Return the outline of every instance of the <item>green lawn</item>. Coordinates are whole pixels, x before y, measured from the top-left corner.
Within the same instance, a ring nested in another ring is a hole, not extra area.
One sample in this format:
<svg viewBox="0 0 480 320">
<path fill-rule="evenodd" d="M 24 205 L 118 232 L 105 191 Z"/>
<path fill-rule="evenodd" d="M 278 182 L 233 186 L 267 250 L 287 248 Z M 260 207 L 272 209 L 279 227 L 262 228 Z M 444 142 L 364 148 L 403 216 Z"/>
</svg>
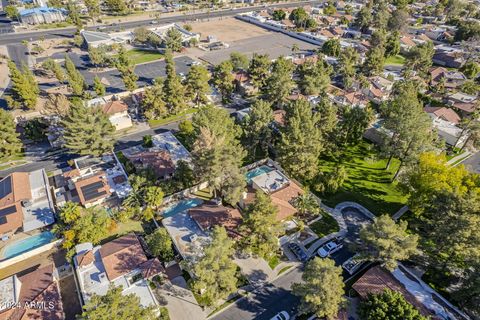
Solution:
<svg viewBox="0 0 480 320">
<path fill-rule="evenodd" d="M 151 51 L 135 49 L 134 49 L 127 51 L 127 56 L 132 60 L 134 64 L 139 64 L 149 62 L 163 58 L 163 54 L 160 53 L 156 51 Z"/>
<path fill-rule="evenodd" d="M 144 231 L 141 221 L 131 220 L 124 222 L 118 222 L 116 227 L 106 238 L 101 241 L 101 243 L 105 243 L 113 240 L 119 237 L 127 234 L 132 232 L 143 233 Z"/>
<path fill-rule="evenodd" d="M 385 65 L 404 65 L 405 61 L 405 59 L 404 57 L 400 55 L 395 55 L 397 56 L 392 56 L 387 58 L 385 61 Z"/>
<path fill-rule="evenodd" d="M 326 158 L 320 159 L 321 166 L 321 170 L 326 172 L 330 171 L 337 165 L 343 165 L 347 171 L 348 177 L 343 186 L 337 193 L 320 195 L 324 203 L 329 206 L 333 207 L 341 202 L 348 201 L 353 201 L 362 205 L 378 216 L 383 213 L 393 214 L 401 208 L 405 203 L 407 199 L 402 193 L 396 182 L 391 182 L 393 176 L 399 165 L 399 161 L 393 160 L 389 170 L 385 170 L 387 159 L 378 159 L 378 153 L 374 146 L 366 141 L 363 141 L 355 146 L 349 147 L 336 159 Z"/>
<path fill-rule="evenodd" d="M 337 222 L 331 215 L 327 213 L 322 211 L 322 218 L 319 220 L 309 225 L 309 227 L 312 231 L 316 233 L 319 238 L 321 238 L 329 234 L 339 231 L 339 227 Z M 312 244 L 315 242 L 314 240 Z"/>
<path fill-rule="evenodd" d="M 269 266 L 272 270 L 279 264 L 280 264 L 280 257 L 279 259 L 278 255 L 275 255 L 273 256 L 267 261 Z"/>
<path fill-rule="evenodd" d="M 178 114 L 167 117 L 166 117 L 162 119 L 149 120 L 148 122 L 150 127 L 153 128 L 173 122 L 183 120 L 185 119 L 187 115 L 192 114 L 198 111 L 198 109 L 196 108 L 190 108 Z"/>
</svg>

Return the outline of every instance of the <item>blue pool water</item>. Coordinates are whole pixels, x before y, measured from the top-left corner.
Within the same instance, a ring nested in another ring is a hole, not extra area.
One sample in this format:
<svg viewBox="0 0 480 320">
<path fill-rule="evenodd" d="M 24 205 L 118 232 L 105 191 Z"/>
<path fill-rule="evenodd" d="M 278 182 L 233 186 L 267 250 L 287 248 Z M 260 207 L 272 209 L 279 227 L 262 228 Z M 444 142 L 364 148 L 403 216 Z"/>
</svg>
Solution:
<svg viewBox="0 0 480 320">
<path fill-rule="evenodd" d="M 185 211 L 189 209 L 197 206 L 203 203 L 203 200 L 196 198 L 192 199 L 189 199 L 180 201 L 174 204 L 162 212 L 162 216 L 166 218 L 169 217 L 173 216 L 181 212 Z"/>
<path fill-rule="evenodd" d="M 55 239 L 55 235 L 48 231 L 46 231 L 39 234 L 17 241 L 10 244 L 5 247 L 2 254 L 0 258 L 2 260 L 14 257 L 42 246 L 49 243 L 54 239 Z"/>
<path fill-rule="evenodd" d="M 264 165 L 261 166 L 250 171 L 246 173 L 246 179 L 248 184 L 250 184 L 253 178 L 254 178 L 265 173 L 267 173 L 273 171 L 274 169 Z"/>
</svg>

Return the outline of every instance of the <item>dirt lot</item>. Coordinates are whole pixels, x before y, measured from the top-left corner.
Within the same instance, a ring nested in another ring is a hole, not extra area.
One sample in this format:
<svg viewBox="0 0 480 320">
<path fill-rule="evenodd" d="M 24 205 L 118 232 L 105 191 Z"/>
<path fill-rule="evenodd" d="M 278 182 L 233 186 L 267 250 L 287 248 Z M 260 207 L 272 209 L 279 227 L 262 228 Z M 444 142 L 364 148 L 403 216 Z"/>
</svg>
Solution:
<svg viewBox="0 0 480 320">
<path fill-rule="evenodd" d="M 268 31 L 252 24 L 244 22 L 232 17 L 228 18 L 218 19 L 204 22 L 194 22 L 190 23 L 194 32 L 201 34 L 201 40 L 205 40 L 208 35 L 215 36 L 217 40 L 229 43 L 231 42 L 264 35 L 269 33 Z"/>
<path fill-rule="evenodd" d="M 75 279 L 73 274 L 60 280 L 59 283 L 64 311 L 66 320 L 74 320 L 76 315 L 82 313 L 82 308 L 79 299 L 75 283 Z"/>
</svg>

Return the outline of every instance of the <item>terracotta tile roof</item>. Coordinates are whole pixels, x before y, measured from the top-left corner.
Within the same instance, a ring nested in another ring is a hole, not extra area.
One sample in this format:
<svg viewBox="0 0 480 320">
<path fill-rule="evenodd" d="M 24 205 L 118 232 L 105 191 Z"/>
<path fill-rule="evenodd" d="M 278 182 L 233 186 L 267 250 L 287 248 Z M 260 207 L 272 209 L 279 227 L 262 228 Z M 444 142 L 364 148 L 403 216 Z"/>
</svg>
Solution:
<svg viewBox="0 0 480 320">
<path fill-rule="evenodd" d="M 45 302 L 53 302 L 53 309 L 47 308 L 39 310 L 21 307 L 10 310 L 10 312 L 0 313 L 0 319 L 17 320 L 30 320 L 34 319 L 43 320 L 61 320 L 65 319 L 63 311 L 63 306 L 59 291 L 58 285 L 53 276 L 53 264 L 47 266 L 28 273 L 18 278 L 21 284 L 19 299 L 20 305 L 24 306 L 26 302 L 36 302 L 40 303 Z M 5 317 L 7 313 L 9 317 Z"/>
<path fill-rule="evenodd" d="M 29 174 L 26 172 L 14 172 L 0 181 L 4 183 L 10 184 L 11 188 L 10 187 L 11 192 L 10 192 L 0 199 L 0 208 L 6 207 L 13 204 L 23 200 L 28 200 L 32 198 L 29 179 Z"/>
<path fill-rule="evenodd" d="M 249 78 L 248 73 L 243 71 L 239 71 L 234 74 L 234 78 L 236 82 L 237 81 L 241 83 L 246 82 L 250 79 Z"/>
<path fill-rule="evenodd" d="M 222 206 L 223 205 L 209 204 L 207 203 L 188 210 L 189 216 L 199 225 L 202 230 L 209 230 L 216 226 L 223 226 L 226 230 L 230 237 L 235 238 L 239 237 L 238 228 L 241 223 L 243 219 L 238 209 L 230 208 Z"/>
<path fill-rule="evenodd" d="M 412 40 L 413 39 L 407 36 L 404 36 L 400 38 L 400 42 L 409 47 L 413 47 L 417 44 Z"/>
<path fill-rule="evenodd" d="M 80 266 L 86 266 L 90 264 L 94 261 L 94 257 L 93 252 L 94 251 L 90 250 L 86 252 L 75 256 L 76 261 L 79 267 Z"/>
<path fill-rule="evenodd" d="M 93 176 L 78 180 L 74 184 L 79 196 L 80 202 L 83 205 L 97 201 L 97 200 L 106 198 L 111 195 L 110 188 L 108 182 L 105 177 L 105 173 L 102 171 Z"/>
<path fill-rule="evenodd" d="M 454 111 L 451 109 L 443 107 L 425 107 L 424 110 L 425 112 L 433 114 L 437 117 L 438 117 L 446 121 L 456 124 L 460 123 L 461 119 L 459 115 Z"/>
<path fill-rule="evenodd" d="M 277 220 L 280 221 L 285 219 L 295 214 L 298 210 L 290 204 L 290 201 L 302 194 L 303 194 L 303 190 L 297 185 L 293 181 L 289 181 L 291 182 L 285 187 L 279 190 L 274 192 L 270 195 L 273 203 L 278 207 L 279 211 L 277 214 Z"/>
<path fill-rule="evenodd" d="M 164 150 L 159 151 L 144 151 L 134 154 L 125 156 L 137 167 L 144 168 L 151 168 L 155 173 L 157 177 L 165 177 L 174 173 L 175 169 L 174 163 L 169 153 Z"/>
<path fill-rule="evenodd" d="M 135 234 L 128 234 L 102 245 L 99 251 L 108 279 L 112 281 L 117 278 L 130 272 L 148 260 L 138 239 Z"/>
<path fill-rule="evenodd" d="M 179 265 L 180 264 L 176 263 L 172 265 L 165 268 L 165 271 L 167 275 L 168 279 L 172 280 L 173 279 L 183 274 L 182 270 Z"/>
<path fill-rule="evenodd" d="M 323 29 L 318 32 L 319 34 L 327 37 L 328 38 L 333 38 L 335 35 L 327 29 Z"/>
<path fill-rule="evenodd" d="M 0 208 L 3 212 L 0 223 L 0 234 L 14 231 L 23 226 L 23 212 L 21 202 L 32 198 L 29 178 L 29 174 L 25 172 L 14 172 L 0 181 L 0 191 L 3 196 L 0 200 Z"/>
<path fill-rule="evenodd" d="M 431 39 L 427 36 L 424 34 L 420 34 L 418 37 L 417 35 L 417 39 L 425 41 L 431 41 Z"/>
<path fill-rule="evenodd" d="M 379 89 L 374 86 L 370 86 L 370 88 L 369 89 L 372 94 L 376 97 L 380 98 L 384 96 L 383 92 Z"/>
<path fill-rule="evenodd" d="M 400 292 L 408 302 L 414 306 L 425 316 L 430 316 L 432 315 L 426 307 L 422 304 L 410 293 L 404 287 L 391 273 L 379 266 L 375 266 L 369 270 L 359 279 L 353 284 L 352 288 L 364 299 L 368 297 L 368 294 L 380 294 L 386 289 L 391 289 L 389 290 Z"/>
<path fill-rule="evenodd" d="M 478 106 L 477 105 L 473 103 L 455 102 L 452 106 L 467 113 L 472 113 L 476 110 Z"/>
<path fill-rule="evenodd" d="M 366 98 L 362 93 L 358 92 L 353 92 L 345 94 L 345 97 L 348 103 L 353 104 L 367 104 L 368 102 Z"/>
<path fill-rule="evenodd" d="M 118 100 L 114 100 L 109 102 L 102 107 L 103 112 L 109 115 L 115 114 L 117 113 L 124 112 L 128 110 L 128 105 L 122 101 Z"/>
<path fill-rule="evenodd" d="M 139 269 L 140 269 L 144 278 L 147 279 L 152 277 L 160 273 L 165 273 L 165 270 L 163 266 L 160 261 L 156 258 L 153 258 L 146 261 L 139 265 Z"/>
</svg>

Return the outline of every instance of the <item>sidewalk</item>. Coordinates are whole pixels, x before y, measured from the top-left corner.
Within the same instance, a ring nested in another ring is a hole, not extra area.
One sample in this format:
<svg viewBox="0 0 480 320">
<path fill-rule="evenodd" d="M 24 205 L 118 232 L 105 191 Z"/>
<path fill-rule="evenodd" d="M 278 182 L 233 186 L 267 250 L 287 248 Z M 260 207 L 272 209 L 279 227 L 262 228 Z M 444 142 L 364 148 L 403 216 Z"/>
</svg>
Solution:
<svg viewBox="0 0 480 320">
<path fill-rule="evenodd" d="M 461 153 L 461 154 L 456 156 L 448 161 L 447 162 L 448 166 L 449 165 L 455 166 L 459 164 L 465 160 L 473 154 L 470 151 L 466 150 L 465 152 Z"/>
</svg>

